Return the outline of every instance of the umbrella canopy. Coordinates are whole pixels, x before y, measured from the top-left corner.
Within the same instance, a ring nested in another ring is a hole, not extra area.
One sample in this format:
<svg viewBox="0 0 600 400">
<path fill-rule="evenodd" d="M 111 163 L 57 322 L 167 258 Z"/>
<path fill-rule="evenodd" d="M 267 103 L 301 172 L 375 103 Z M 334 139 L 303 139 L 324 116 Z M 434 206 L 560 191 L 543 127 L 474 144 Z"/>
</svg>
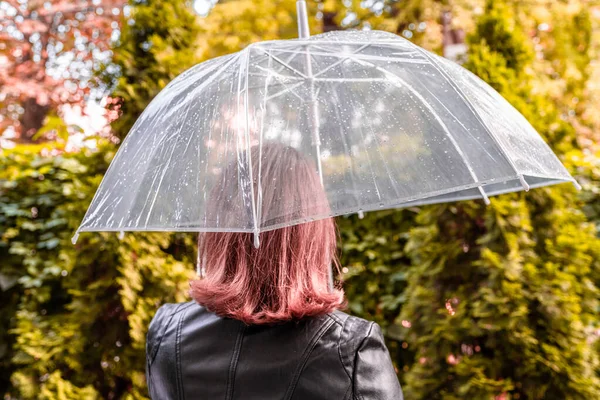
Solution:
<svg viewBox="0 0 600 400">
<path fill-rule="evenodd" d="M 488 202 L 488 196 L 564 182 L 576 182 L 527 120 L 487 84 L 460 66 L 427 51 L 398 36 L 380 31 L 339 31 L 298 39 L 255 43 L 240 52 L 198 64 L 174 79 L 148 106 L 125 139 L 106 174 L 78 231 L 222 231 L 259 232 L 330 216 L 382 209 L 479 198 Z M 265 206 L 261 193 L 267 188 L 275 192 L 281 183 L 275 178 L 264 181 L 261 149 L 274 144 L 294 149 L 311 163 L 326 195 L 327 207 L 322 206 L 322 196 L 315 196 L 316 205 L 278 206 L 276 197 Z M 211 198 L 227 199 L 228 208 L 211 206 Z M 229 190 L 226 196 L 214 196 L 215 191 Z M 235 175 L 223 175 L 235 167 Z M 224 184 L 236 189 L 224 189 Z"/>
</svg>

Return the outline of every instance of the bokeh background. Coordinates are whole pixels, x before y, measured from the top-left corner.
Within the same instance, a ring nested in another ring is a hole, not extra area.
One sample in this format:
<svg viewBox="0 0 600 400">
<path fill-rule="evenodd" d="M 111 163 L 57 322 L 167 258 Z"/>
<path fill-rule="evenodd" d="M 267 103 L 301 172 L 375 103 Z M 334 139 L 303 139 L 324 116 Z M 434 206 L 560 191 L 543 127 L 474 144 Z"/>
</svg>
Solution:
<svg viewBox="0 0 600 400">
<path fill-rule="evenodd" d="M 407 399 L 583 399 L 600 399 L 600 145 L 600 2 L 581 0 L 310 0 L 312 33 L 341 29 L 375 29 L 391 31 L 459 63 L 487 81 L 527 117 L 583 186 L 580 193 L 567 184 L 493 198 L 490 207 L 477 201 L 368 213 L 363 220 L 355 216 L 338 218 L 344 282 L 351 313 L 377 321 L 382 326 Z M 187 300 L 188 281 L 194 274 L 194 236 L 183 234 L 83 234 L 74 247 L 70 241 L 110 161 L 130 127 L 150 100 L 174 77 L 197 62 L 239 50 L 253 41 L 296 37 L 295 0 L 259 0 L 0 0 L 0 395 L 7 399 L 145 399 L 145 331 L 159 304 Z"/>
</svg>

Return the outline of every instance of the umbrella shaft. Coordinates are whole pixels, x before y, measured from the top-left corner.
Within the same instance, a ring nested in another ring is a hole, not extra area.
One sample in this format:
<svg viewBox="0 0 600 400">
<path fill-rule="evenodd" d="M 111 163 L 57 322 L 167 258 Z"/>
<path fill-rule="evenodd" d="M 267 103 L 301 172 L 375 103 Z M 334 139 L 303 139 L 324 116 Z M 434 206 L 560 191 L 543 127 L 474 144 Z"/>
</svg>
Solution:
<svg viewBox="0 0 600 400">
<path fill-rule="evenodd" d="M 309 52 L 307 47 L 306 58 L 308 76 L 310 80 L 311 92 L 311 101 L 312 125 L 313 140 L 317 150 L 317 159 L 319 176 L 322 186 L 323 182 L 322 169 L 320 155 L 319 124 L 318 109 L 318 105 L 315 98 L 314 81 L 312 70 L 311 60 Z M 306 1 L 302 0 L 298 0 L 296 4 L 297 8 L 298 34 L 299 38 L 304 39 L 309 37 L 310 33 L 308 21 Z M 328 288 L 331 293 L 334 289 L 333 274 L 333 269 L 330 264 L 328 272 Z"/>
<path fill-rule="evenodd" d="M 308 20 L 306 1 L 302 0 L 298 0 L 296 5 L 297 11 L 298 31 L 298 35 L 300 39 L 308 38 L 310 35 Z"/>
</svg>

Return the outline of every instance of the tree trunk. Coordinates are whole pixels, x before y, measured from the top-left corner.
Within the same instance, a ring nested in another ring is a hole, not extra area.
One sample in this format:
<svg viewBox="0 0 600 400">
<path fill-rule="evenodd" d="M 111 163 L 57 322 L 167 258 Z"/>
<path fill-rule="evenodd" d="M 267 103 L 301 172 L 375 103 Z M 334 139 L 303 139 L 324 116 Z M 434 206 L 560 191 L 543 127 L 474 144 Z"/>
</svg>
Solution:
<svg viewBox="0 0 600 400">
<path fill-rule="evenodd" d="M 36 98 L 30 97 L 25 100 L 22 104 L 24 111 L 20 119 L 20 129 L 19 142 L 33 142 L 32 138 L 43 125 L 45 119 L 50 109 L 49 105 L 42 105 L 37 102 Z"/>
<path fill-rule="evenodd" d="M 323 28 L 323 32 L 328 32 L 338 30 L 341 28 L 336 24 L 335 19 L 337 15 L 337 13 L 333 12 L 325 12 L 324 11 L 322 20 Z"/>
</svg>

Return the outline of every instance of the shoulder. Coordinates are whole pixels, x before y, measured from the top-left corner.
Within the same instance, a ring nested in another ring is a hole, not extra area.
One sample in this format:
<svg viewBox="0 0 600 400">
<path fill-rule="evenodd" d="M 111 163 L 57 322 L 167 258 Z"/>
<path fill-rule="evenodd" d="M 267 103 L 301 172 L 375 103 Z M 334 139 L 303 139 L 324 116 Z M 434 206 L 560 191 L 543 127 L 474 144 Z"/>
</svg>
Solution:
<svg viewBox="0 0 600 400">
<path fill-rule="evenodd" d="M 167 303 L 158 308 L 150 323 L 146 339 L 146 347 L 148 359 L 153 359 L 156 352 L 168 328 L 172 323 L 175 318 L 186 310 L 193 306 L 196 302 L 187 302 L 185 303 Z"/>
<path fill-rule="evenodd" d="M 356 355 L 366 340 L 378 340 L 384 342 L 380 327 L 377 323 L 344 313 L 340 311 L 336 311 L 328 315 L 339 328 L 339 336 L 338 349 L 341 362 L 344 367 L 351 377 L 354 370 Z"/>
<path fill-rule="evenodd" d="M 359 342 L 363 340 L 374 332 L 382 332 L 378 324 L 374 322 L 366 320 L 360 317 L 352 316 L 341 311 L 336 311 L 328 315 L 332 319 L 342 328 L 341 333 L 340 340 L 342 343 L 353 342 Z"/>
<path fill-rule="evenodd" d="M 377 323 L 365 320 L 361 318 L 351 316 L 337 311 L 330 316 L 338 320 L 342 330 L 339 343 L 340 359 L 352 382 L 353 399 L 390 399 L 399 400 L 403 399 L 402 391 L 380 327 Z"/>
<path fill-rule="evenodd" d="M 192 301 L 193 302 L 179 303 L 167 303 L 158 308 L 150 324 L 149 329 L 149 333 L 157 330 L 166 325 L 168 325 L 173 316 L 187 309 L 196 303 Z"/>
</svg>

